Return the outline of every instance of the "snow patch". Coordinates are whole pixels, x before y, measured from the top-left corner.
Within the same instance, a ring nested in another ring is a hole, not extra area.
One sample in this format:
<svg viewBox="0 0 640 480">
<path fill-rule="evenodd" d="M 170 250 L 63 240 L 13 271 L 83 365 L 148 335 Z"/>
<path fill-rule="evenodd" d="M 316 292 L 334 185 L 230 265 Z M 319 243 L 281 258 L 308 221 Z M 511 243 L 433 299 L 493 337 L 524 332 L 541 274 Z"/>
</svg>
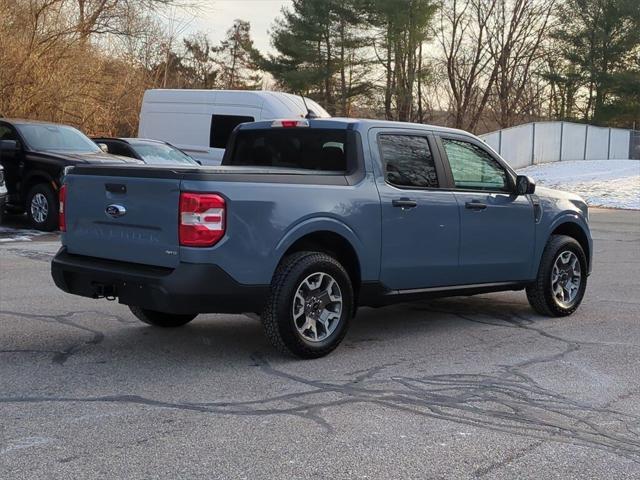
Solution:
<svg viewBox="0 0 640 480">
<path fill-rule="evenodd" d="M 640 209 L 640 160 L 579 160 L 558 162 L 536 165 L 517 170 L 518 173 L 530 176 L 540 185 L 551 188 L 572 192 L 579 195 L 591 206 L 628 209 Z"/>
<path fill-rule="evenodd" d="M 45 235 L 49 232 L 44 232 L 36 230 L 26 229 L 22 229 L 10 227 L 0 226 L 0 243 L 14 242 L 27 241 L 31 241 L 33 237 Z"/>
</svg>

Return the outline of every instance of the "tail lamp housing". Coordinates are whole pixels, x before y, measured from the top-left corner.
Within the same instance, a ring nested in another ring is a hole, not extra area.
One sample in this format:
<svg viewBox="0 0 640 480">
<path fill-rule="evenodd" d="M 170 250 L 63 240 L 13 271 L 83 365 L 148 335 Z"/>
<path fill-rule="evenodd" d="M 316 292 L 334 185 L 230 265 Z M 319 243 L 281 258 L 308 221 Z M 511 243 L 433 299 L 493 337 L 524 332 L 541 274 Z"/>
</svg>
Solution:
<svg viewBox="0 0 640 480">
<path fill-rule="evenodd" d="M 179 242 L 181 246 L 194 247 L 210 247 L 219 242 L 225 234 L 226 224 L 226 203 L 224 198 L 218 194 L 204 193 L 181 192 L 179 203 Z"/>
<path fill-rule="evenodd" d="M 67 189 L 67 185 L 63 184 L 60 188 L 58 193 L 59 199 L 59 211 L 58 216 L 59 214 L 58 222 L 59 230 L 66 233 L 66 225 L 65 206 Z"/>
</svg>

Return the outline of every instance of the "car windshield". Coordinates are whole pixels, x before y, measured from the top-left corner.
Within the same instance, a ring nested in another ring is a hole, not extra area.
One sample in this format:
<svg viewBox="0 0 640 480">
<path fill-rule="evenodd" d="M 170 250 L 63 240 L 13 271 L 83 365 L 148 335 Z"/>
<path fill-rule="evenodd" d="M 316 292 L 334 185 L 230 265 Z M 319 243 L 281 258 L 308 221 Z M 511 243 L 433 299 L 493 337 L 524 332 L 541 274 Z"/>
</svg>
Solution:
<svg viewBox="0 0 640 480">
<path fill-rule="evenodd" d="M 59 151 L 85 153 L 96 153 L 100 152 L 100 148 L 86 136 L 75 128 L 67 126 L 57 125 L 25 124 L 16 126 L 27 143 L 33 150 L 50 151 Z"/>
<path fill-rule="evenodd" d="M 157 143 L 141 143 L 132 145 L 135 150 L 146 163 L 151 164 L 177 164 L 198 165 L 198 163 L 190 157 L 174 147 L 165 144 Z"/>
</svg>

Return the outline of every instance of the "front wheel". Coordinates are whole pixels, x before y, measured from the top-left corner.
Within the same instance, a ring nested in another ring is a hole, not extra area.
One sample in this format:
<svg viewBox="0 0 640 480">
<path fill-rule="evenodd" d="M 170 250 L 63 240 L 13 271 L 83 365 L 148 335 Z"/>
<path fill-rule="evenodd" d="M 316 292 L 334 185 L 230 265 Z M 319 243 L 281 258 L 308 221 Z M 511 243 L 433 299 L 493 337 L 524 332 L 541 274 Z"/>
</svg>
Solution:
<svg viewBox="0 0 640 480">
<path fill-rule="evenodd" d="M 277 269 L 272 281 L 270 294 L 262 318 L 267 336 L 273 345 L 282 352 L 302 358 L 317 358 L 328 354 L 338 346 L 346 334 L 350 317 L 353 311 L 354 301 L 353 287 L 349 275 L 341 264 L 334 258 L 324 253 L 316 252 L 298 252 L 284 259 Z"/>
<path fill-rule="evenodd" d="M 35 229 L 43 231 L 54 231 L 58 226 L 58 199 L 53 189 L 47 184 L 42 183 L 34 186 L 29 190 L 26 202 L 26 209 L 29 220 L 31 224 Z"/>
<path fill-rule="evenodd" d="M 140 320 L 145 323 L 151 325 L 166 328 L 174 328 L 182 326 L 188 323 L 198 316 L 195 314 L 172 314 L 146 309 L 136 306 L 129 306 L 130 311 Z"/>
<path fill-rule="evenodd" d="M 579 306 L 583 298 L 586 289 L 588 268 L 586 255 L 580 244 L 571 237 L 563 235 L 553 235 L 548 242 L 543 253 L 536 280 L 526 288 L 526 292 L 529 303 L 539 314 L 556 317 L 567 316 L 573 313 Z"/>
</svg>

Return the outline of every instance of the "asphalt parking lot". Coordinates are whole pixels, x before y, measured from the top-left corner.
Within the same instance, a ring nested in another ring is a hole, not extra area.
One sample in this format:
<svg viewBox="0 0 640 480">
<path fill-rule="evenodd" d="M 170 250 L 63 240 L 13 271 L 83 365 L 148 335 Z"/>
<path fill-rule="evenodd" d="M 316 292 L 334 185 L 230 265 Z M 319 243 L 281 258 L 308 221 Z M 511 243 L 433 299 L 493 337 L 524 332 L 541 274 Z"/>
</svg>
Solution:
<svg viewBox="0 0 640 480">
<path fill-rule="evenodd" d="M 303 362 L 280 356 L 269 347 L 258 321 L 245 316 L 207 315 L 176 331 L 158 330 L 136 321 L 125 306 L 69 296 L 57 290 L 50 279 L 48 262 L 58 246 L 56 236 L 35 237 L 31 242 L 0 242 L 0 478 L 267 478 L 456 478 L 640 478 L 640 211 L 592 210 L 595 262 L 583 307 L 567 319 L 547 319 L 533 313 L 521 291 L 361 310 L 342 346 L 327 358 Z"/>
</svg>

